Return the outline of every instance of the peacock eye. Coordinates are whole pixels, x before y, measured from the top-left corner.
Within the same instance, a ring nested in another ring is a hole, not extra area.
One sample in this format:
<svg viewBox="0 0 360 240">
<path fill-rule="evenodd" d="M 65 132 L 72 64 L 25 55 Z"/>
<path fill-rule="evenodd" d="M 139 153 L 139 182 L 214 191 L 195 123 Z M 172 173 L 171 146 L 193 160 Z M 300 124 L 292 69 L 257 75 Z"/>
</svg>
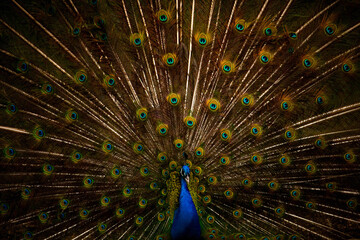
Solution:
<svg viewBox="0 0 360 240">
<path fill-rule="evenodd" d="M 285 100 L 283 103 L 282 101 L 281 108 L 284 110 L 288 110 L 289 109 L 289 105 Z"/>
<path fill-rule="evenodd" d="M 343 64 L 342 69 L 344 72 L 349 72 L 351 69 L 351 67 L 347 64 Z"/>
<path fill-rule="evenodd" d="M 73 34 L 76 35 L 76 36 L 80 34 L 80 29 L 78 28 L 74 28 L 73 30 Z"/>
<path fill-rule="evenodd" d="M 14 104 L 10 104 L 9 106 L 10 112 L 15 113 L 17 109 L 15 105 Z"/>
<path fill-rule="evenodd" d="M 317 97 L 316 102 L 321 105 L 322 103 L 323 105 L 324 101 L 322 97 Z"/>
<path fill-rule="evenodd" d="M 270 60 L 269 59 L 267 56 L 263 55 L 261 57 L 261 61 L 262 63 L 266 63 Z"/>
<path fill-rule="evenodd" d="M 200 37 L 199 42 L 201 45 L 205 45 L 207 41 L 206 40 L 205 38 L 201 38 Z"/>
<path fill-rule="evenodd" d="M 325 32 L 329 35 L 333 35 L 334 33 L 334 29 L 332 27 L 328 26 L 326 27 L 325 28 Z"/>
<path fill-rule="evenodd" d="M 136 38 L 134 41 L 135 45 L 137 46 L 141 45 L 141 39 L 140 38 Z"/>
<path fill-rule="evenodd" d="M 177 103 L 177 99 L 176 98 L 172 98 L 171 101 L 174 105 L 175 104 Z"/>
<path fill-rule="evenodd" d="M 311 67 L 312 64 L 310 60 L 308 59 L 304 59 L 303 62 L 304 66 L 307 68 Z"/>
<path fill-rule="evenodd" d="M 223 69 L 225 72 L 230 72 L 231 68 L 229 65 L 225 65 L 224 64 Z"/>
<path fill-rule="evenodd" d="M 116 81 L 112 78 L 111 77 L 108 81 L 108 84 L 111 86 L 113 86 L 115 82 Z"/>
<path fill-rule="evenodd" d="M 79 81 L 82 82 L 84 82 L 86 79 L 86 75 L 85 74 L 81 74 L 79 77 Z"/>
<path fill-rule="evenodd" d="M 271 36 L 272 35 L 272 31 L 271 28 L 266 28 L 264 31 L 265 35 L 267 36 Z"/>
<path fill-rule="evenodd" d="M 161 14 L 159 18 L 161 22 L 166 22 L 168 18 L 164 13 L 162 16 Z"/>
<path fill-rule="evenodd" d="M 173 58 L 169 58 L 168 57 L 167 62 L 169 65 L 173 65 L 174 63 L 174 59 Z"/>
<path fill-rule="evenodd" d="M 293 32 L 291 33 L 289 33 L 289 37 L 292 39 L 296 39 L 297 38 L 297 34 Z"/>
<path fill-rule="evenodd" d="M 292 136 L 292 133 L 289 131 L 286 132 L 286 137 L 289 138 L 293 137 Z"/>
<path fill-rule="evenodd" d="M 245 105 L 249 104 L 249 99 L 245 97 L 244 99 L 243 97 L 243 102 Z"/>
<path fill-rule="evenodd" d="M 237 31 L 242 32 L 244 29 L 244 25 L 240 24 L 237 24 L 236 26 L 236 30 L 239 30 Z"/>
</svg>

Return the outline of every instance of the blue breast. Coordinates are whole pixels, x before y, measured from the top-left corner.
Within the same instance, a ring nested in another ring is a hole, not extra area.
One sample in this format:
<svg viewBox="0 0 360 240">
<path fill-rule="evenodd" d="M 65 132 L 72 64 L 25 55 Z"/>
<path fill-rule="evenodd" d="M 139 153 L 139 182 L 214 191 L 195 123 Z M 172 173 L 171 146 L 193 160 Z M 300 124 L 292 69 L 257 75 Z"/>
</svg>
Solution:
<svg viewBox="0 0 360 240">
<path fill-rule="evenodd" d="M 185 180 L 181 177 L 181 190 L 179 200 L 179 208 L 175 210 L 173 223 L 171 233 L 172 240 L 188 239 L 195 240 L 200 239 L 201 231 L 200 227 L 199 218 L 196 209 L 189 191 Z"/>
</svg>

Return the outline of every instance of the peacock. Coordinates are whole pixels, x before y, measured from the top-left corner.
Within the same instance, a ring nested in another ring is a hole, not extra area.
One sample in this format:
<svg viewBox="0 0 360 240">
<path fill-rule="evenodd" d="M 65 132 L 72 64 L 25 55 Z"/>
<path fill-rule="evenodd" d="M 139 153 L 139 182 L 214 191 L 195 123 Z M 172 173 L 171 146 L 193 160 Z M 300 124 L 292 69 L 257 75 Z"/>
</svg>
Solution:
<svg viewBox="0 0 360 240">
<path fill-rule="evenodd" d="M 34 0 L 1 0 L 0 8 L 0 239 L 87 239 L 228 240 L 241 239 L 246 240 L 351 239 L 360 238 L 360 215 L 358 203 L 360 194 L 360 74 L 360 1 L 355 0 Z"/>
</svg>

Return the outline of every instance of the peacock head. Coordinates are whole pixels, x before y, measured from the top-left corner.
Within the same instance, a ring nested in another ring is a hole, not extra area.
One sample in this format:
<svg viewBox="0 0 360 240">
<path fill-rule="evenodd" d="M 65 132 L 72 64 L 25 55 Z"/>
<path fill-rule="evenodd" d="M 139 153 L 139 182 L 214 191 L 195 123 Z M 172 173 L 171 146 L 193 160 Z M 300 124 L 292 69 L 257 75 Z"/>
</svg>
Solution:
<svg viewBox="0 0 360 240">
<path fill-rule="evenodd" d="M 185 179 L 185 181 L 189 184 L 190 169 L 189 166 L 185 165 L 181 168 L 180 173 L 181 177 Z"/>
</svg>

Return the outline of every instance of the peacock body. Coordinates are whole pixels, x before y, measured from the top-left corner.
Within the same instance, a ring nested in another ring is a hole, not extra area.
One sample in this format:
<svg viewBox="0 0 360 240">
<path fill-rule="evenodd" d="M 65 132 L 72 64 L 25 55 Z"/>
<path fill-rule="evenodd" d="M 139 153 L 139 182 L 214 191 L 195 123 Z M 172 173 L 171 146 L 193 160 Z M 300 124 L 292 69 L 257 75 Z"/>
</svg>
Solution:
<svg viewBox="0 0 360 240">
<path fill-rule="evenodd" d="M 210 0 L 150 0 L 60 0 L 2 0 L 0 4 L 0 160 L 0 239 L 159 239 L 208 239 L 343 239 L 360 238 L 359 188 L 360 102 L 359 58 L 360 54 L 360 3 L 356 0 L 315 1 L 297 0 Z"/>
</svg>

